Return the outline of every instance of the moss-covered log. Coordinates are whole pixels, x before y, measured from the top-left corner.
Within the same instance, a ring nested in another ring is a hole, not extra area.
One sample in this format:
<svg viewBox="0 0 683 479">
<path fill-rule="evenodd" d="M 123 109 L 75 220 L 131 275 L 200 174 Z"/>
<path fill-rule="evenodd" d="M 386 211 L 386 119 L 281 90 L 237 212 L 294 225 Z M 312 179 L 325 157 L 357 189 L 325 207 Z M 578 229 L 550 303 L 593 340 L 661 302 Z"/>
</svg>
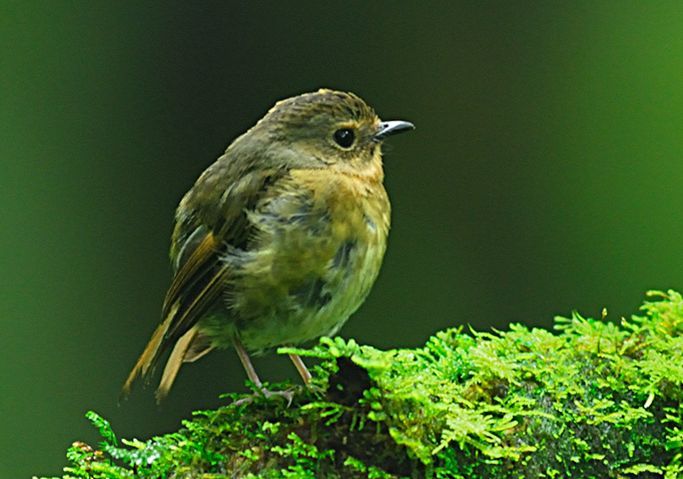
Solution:
<svg viewBox="0 0 683 479">
<path fill-rule="evenodd" d="M 324 339 L 313 350 L 295 350 L 300 354 L 320 358 L 313 391 L 299 390 L 291 404 L 278 397 L 198 412 L 178 432 L 144 441 L 117 440 L 107 422 L 92 412 L 88 416 L 100 429 L 104 441 L 96 448 L 76 442 L 69 451 L 65 477 L 122 478 L 230 478 L 234 477 L 347 478 L 433 477 L 438 478 L 683 478 L 683 300 L 679 293 L 651 293 L 640 315 L 618 322 L 574 316 L 555 320 L 556 333 L 512 324 L 507 332 L 485 333 L 452 329 L 435 334 L 423 348 L 383 351 L 339 339 Z M 240 396 L 230 395 L 228 404 Z"/>
</svg>

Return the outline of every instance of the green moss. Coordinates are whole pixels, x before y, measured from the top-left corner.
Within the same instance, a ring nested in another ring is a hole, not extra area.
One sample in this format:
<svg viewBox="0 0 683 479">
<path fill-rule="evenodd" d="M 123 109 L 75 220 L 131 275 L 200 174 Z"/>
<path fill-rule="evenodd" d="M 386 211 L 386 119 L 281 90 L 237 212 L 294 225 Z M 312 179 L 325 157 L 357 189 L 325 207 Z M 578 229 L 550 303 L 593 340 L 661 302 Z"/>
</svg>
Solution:
<svg viewBox="0 0 683 479">
<path fill-rule="evenodd" d="M 314 389 L 298 391 L 291 406 L 283 400 L 259 398 L 248 404 L 231 404 L 239 395 L 227 395 L 228 405 L 212 411 L 199 411 L 177 432 L 143 441 L 118 440 L 106 420 L 91 412 L 88 416 L 104 438 L 98 449 L 76 442 L 68 451 L 64 478 L 217 478 L 242 477 L 287 478 L 375 478 L 418 477 L 449 478 L 683 478 L 683 298 L 677 292 L 652 292 L 640 315 L 616 323 L 574 315 L 556 320 L 554 332 L 512 324 L 507 332 L 486 333 L 453 329 L 436 333 L 422 348 L 383 351 L 348 340 L 323 338 L 314 349 L 281 349 L 322 360 L 315 370 Z"/>
</svg>

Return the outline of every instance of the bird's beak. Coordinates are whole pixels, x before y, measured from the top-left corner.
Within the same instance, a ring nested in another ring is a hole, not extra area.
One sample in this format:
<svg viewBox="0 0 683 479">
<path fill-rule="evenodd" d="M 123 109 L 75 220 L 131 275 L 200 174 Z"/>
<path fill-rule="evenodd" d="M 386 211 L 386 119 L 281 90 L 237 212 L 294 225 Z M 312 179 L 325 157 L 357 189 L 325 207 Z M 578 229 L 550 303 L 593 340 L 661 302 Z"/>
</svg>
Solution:
<svg viewBox="0 0 683 479">
<path fill-rule="evenodd" d="M 395 121 L 388 121 L 380 123 L 377 133 L 373 136 L 376 141 L 380 141 L 390 136 L 403 132 L 411 130 L 415 128 L 413 124 L 409 122 L 399 120 Z"/>
</svg>

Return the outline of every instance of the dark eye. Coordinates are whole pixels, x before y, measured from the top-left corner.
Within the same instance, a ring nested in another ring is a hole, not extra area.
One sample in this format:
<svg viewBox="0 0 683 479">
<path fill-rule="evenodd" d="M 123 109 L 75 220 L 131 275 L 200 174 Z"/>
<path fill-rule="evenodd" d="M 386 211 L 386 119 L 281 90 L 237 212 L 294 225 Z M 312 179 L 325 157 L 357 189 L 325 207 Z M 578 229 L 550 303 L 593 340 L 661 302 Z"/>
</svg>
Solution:
<svg viewBox="0 0 683 479">
<path fill-rule="evenodd" d="M 334 139 L 337 144 L 343 148 L 347 148 L 351 147 L 354 141 L 355 137 L 354 131 L 349 128 L 343 128 L 335 131 L 334 135 Z"/>
</svg>

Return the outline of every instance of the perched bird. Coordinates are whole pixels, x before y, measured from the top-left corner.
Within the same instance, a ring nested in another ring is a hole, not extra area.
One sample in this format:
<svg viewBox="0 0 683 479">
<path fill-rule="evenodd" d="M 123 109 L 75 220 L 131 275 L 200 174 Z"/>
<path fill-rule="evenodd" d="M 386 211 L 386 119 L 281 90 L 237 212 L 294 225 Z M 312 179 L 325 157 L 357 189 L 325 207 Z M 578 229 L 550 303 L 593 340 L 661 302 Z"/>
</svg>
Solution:
<svg viewBox="0 0 683 479">
<path fill-rule="evenodd" d="M 122 395 L 127 396 L 135 379 L 149 375 L 162 354 L 172 346 L 156 395 L 159 401 L 167 395 L 183 362 L 193 362 L 215 348 L 234 347 L 250 380 L 262 389 L 261 382 L 249 358 L 249 353 L 258 354 L 278 346 L 298 344 L 336 333 L 367 296 L 379 272 L 385 250 L 390 222 L 390 204 L 384 187 L 381 146 L 386 137 L 415 128 L 409 121 L 382 121 L 363 100 L 351 93 L 323 89 L 280 101 L 248 131 L 236 139 L 218 159 L 203 172 L 178 205 L 170 252 L 174 275 L 164 301 L 161 321 L 124 384 Z M 311 376 L 300 357 L 289 355 L 306 384 Z"/>
</svg>

